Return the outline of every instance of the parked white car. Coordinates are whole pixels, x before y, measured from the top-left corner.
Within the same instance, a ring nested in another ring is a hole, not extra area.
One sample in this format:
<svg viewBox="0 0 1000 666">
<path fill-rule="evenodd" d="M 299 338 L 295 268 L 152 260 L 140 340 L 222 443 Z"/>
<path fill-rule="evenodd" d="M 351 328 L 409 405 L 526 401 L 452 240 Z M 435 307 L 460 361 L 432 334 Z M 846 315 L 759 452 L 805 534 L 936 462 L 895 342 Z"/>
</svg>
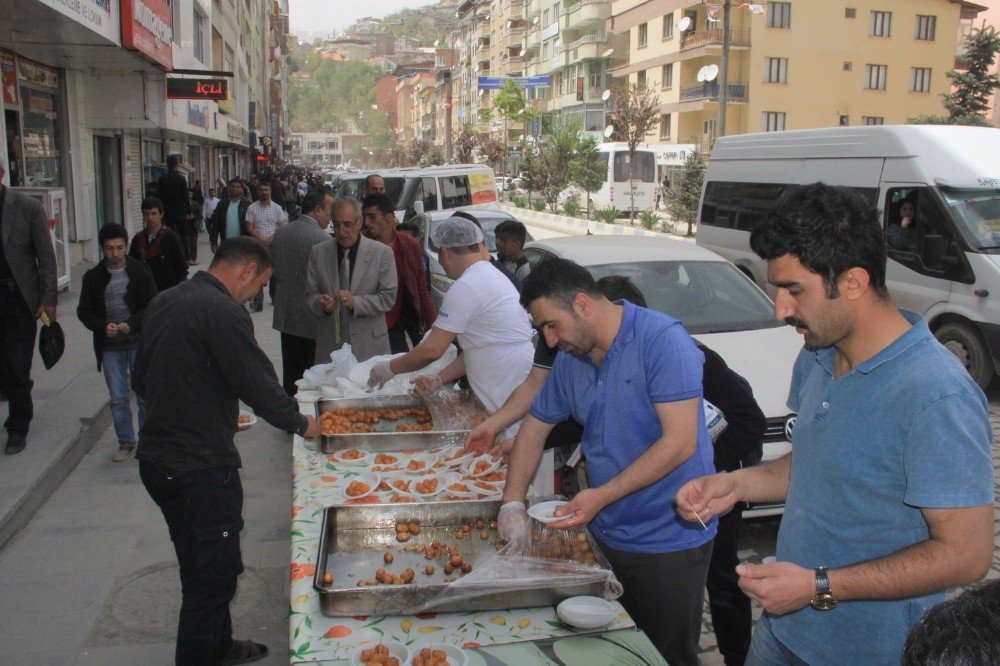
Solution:
<svg viewBox="0 0 1000 666">
<path fill-rule="evenodd" d="M 791 450 L 790 434 L 796 417 L 786 405 L 794 362 L 804 341 L 794 329 L 774 319 L 772 300 L 734 265 L 713 252 L 679 240 L 626 236 L 567 236 L 536 241 L 526 245 L 525 252 L 532 267 L 549 255 L 569 259 L 585 267 L 598 279 L 610 275 L 625 275 L 634 282 L 646 298 L 648 307 L 678 318 L 693 337 L 719 354 L 733 370 L 748 380 L 767 421 L 763 447 L 763 461 L 778 459 Z M 781 514 L 783 504 L 754 505 L 743 515 L 753 517 Z"/>
</svg>

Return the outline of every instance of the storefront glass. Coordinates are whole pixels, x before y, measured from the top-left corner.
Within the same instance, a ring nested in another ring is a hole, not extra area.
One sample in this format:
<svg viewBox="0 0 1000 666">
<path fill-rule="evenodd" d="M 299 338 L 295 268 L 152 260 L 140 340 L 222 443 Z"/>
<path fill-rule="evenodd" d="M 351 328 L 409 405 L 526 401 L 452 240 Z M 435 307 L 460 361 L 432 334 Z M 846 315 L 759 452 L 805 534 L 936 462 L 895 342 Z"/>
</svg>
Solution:
<svg viewBox="0 0 1000 666">
<path fill-rule="evenodd" d="M 22 127 L 23 143 L 22 147 L 24 164 L 25 185 L 29 187 L 55 187 L 64 185 L 61 168 L 60 149 L 61 141 L 57 112 L 57 96 L 30 88 L 22 87 L 21 94 L 23 123 Z"/>
</svg>

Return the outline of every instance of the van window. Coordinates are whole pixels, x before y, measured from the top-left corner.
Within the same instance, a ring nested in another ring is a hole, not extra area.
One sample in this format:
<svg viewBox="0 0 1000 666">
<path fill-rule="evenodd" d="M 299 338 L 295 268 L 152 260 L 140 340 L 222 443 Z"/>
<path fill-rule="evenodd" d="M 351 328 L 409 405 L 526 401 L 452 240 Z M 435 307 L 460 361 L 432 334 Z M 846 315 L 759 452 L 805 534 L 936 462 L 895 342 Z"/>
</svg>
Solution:
<svg viewBox="0 0 1000 666">
<path fill-rule="evenodd" d="M 364 189 L 365 177 L 346 179 L 342 180 L 336 192 L 338 196 L 351 196 L 361 201 L 364 197 Z M 385 183 L 386 195 L 390 197 L 397 209 L 405 184 L 405 178 L 401 177 L 382 177 Z"/>
<path fill-rule="evenodd" d="M 418 179 L 412 199 L 413 202 L 422 201 L 424 206 L 424 211 L 427 212 L 438 210 L 437 186 L 435 178 L 429 177 Z"/>
<path fill-rule="evenodd" d="M 892 188 L 886 194 L 885 223 L 888 257 L 921 274 L 943 279 L 965 282 L 971 282 L 973 278 L 957 236 L 930 188 L 926 187 Z"/>
<path fill-rule="evenodd" d="M 655 158 L 653 153 L 648 151 L 640 151 L 635 153 L 634 178 L 641 182 L 655 182 Z M 626 182 L 632 177 L 630 169 L 629 156 L 627 150 L 614 151 L 614 182 Z"/>
<path fill-rule="evenodd" d="M 451 209 L 470 205 L 472 203 L 468 177 L 463 175 L 457 176 L 447 176 L 440 179 L 442 202 L 442 209 Z"/>
<path fill-rule="evenodd" d="M 942 187 L 940 191 L 953 218 L 958 222 L 959 230 L 973 249 L 980 252 L 997 253 L 1000 249 L 1000 189 L 963 189 Z"/>
<path fill-rule="evenodd" d="M 783 194 L 797 185 L 789 184 L 755 183 L 745 182 L 720 182 L 716 181 L 707 183 L 699 217 L 700 224 L 749 232 L 776 209 Z M 878 188 L 850 188 L 867 199 L 873 207 L 877 204 Z"/>
</svg>

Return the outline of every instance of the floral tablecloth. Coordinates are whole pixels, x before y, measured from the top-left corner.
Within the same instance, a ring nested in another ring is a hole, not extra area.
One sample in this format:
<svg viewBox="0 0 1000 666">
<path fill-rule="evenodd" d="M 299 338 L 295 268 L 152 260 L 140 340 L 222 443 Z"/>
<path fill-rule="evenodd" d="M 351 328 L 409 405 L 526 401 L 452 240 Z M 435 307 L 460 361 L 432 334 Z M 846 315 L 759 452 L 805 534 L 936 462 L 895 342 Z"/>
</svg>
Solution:
<svg viewBox="0 0 1000 666">
<path fill-rule="evenodd" d="M 348 500 L 345 491 L 351 480 L 366 472 L 366 468 L 339 463 L 332 456 L 322 453 L 318 442 L 309 442 L 295 436 L 293 447 L 293 477 L 291 551 L 290 658 L 292 663 L 340 660 L 346 660 L 357 646 L 370 640 L 395 640 L 410 646 L 433 642 L 444 642 L 471 648 L 488 645 L 536 641 L 586 633 L 568 627 L 559 622 L 553 607 L 454 613 L 428 613 L 411 616 L 335 618 L 324 616 L 321 611 L 318 594 L 313 587 L 324 508 Z M 618 602 L 612 602 L 619 611 L 617 619 L 603 631 L 608 632 L 635 626 L 633 622 Z M 636 635 L 648 645 L 648 641 L 638 632 L 617 632 Z M 559 663 L 543 660 L 535 663 Z M 303 412 L 311 413 L 307 406 Z"/>
</svg>

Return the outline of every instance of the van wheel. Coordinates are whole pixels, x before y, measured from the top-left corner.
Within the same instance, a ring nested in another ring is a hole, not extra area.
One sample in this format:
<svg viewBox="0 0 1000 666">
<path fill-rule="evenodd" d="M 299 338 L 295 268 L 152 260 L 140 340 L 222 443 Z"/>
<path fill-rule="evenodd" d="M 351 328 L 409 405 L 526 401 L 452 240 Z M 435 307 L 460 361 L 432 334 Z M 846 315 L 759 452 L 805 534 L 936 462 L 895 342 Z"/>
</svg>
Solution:
<svg viewBox="0 0 1000 666">
<path fill-rule="evenodd" d="M 949 323 L 939 328 L 935 333 L 937 339 L 960 360 L 976 383 L 985 390 L 993 378 L 994 368 L 989 351 L 977 331 L 965 324 L 957 323 Z"/>
</svg>

